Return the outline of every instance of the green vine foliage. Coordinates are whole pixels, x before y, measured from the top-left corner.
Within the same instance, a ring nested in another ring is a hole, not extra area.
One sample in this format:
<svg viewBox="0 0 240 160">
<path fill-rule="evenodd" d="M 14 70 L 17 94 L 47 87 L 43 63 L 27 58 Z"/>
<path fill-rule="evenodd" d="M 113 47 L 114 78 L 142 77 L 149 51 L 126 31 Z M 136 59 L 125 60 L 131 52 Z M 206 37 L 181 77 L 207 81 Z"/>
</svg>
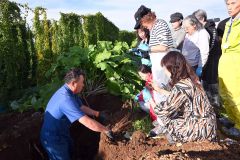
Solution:
<svg viewBox="0 0 240 160">
<path fill-rule="evenodd" d="M 106 18 L 99 12 L 95 15 L 89 15 L 83 16 L 83 22 L 84 40 L 84 46 L 87 47 L 90 45 L 95 44 L 97 44 L 98 41 L 111 41 L 113 42 L 117 40 L 118 38 L 119 29 L 110 21 Z"/>
<path fill-rule="evenodd" d="M 95 15 L 96 19 L 96 22 L 97 38 L 98 41 L 111 41 L 113 42 L 118 39 L 119 34 L 119 30 L 118 27 L 117 27 L 110 21 L 106 18 L 99 12 Z"/>
<path fill-rule="evenodd" d="M 2 0 L 0 3 L 0 97 L 1 103 L 6 103 L 10 99 L 18 97 L 21 93 L 20 91 L 27 86 L 29 80 L 28 77 L 30 70 L 30 56 L 28 51 L 26 33 L 27 33 L 26 28 L 26 24 L 25 20 L 21 16 L 21 11 L 17 4 L 6 0 Z"/>
<path fill-rule="evenodd" d="M 136 36 L 135 32 L 131 32 L 124 30 L 123 30 L 119 32 L 119 35 L 118 40 L 123 42 L 127 42 L 127 43 L 130 47 L 132 43 L 136 38 Z"/>
<path fill-rule="evenodd" d="M 43 83 L 45 69 L 44 62 L 44 30 L 42 21 L 40 20 L 40 16 L 45 10 L 44 8 L 38 7 L 36 9 L 35 7 L 34 13 L 33 30 L 35 42 L 35 47 L 37 59 L 36 74 L 36 79 L 38 86 L 41 83 Z"/>
<path fill-rule="evenodd" d="M 32 85 L 36 85 L 36 75 L 37 69 L 36 71 L 37 67 L 36 69 L 37 65 L 37 57 L 35 48 L 34 39 L 32 31 L 28 25 L 27 27 L 27 43 L 28 51 L 30 54 L 30 74 L 29 72 L 30 76 L 31 82 L 30 84 Z"/>
<path fill-rule="evenodd" d="M 48 63 L 51 62 L 52 55 L 51 50 L 50 34 L 50 28 L 49 30 L 51 23 L 47 18 L 47 15 L 45 9 L 43 12 L 43 37 L 44 45 L 43 43 L 44 47 L 44 58 L 48 60 Z"/>
<path fill-rule="evenodd" d="M 84 39 L 84 46 L 87 47 L 91 44 L 96 44 L 97 42 L 97 35 L 96 24 L 95 26 L 96 22 L 96 17 L 93 15 L 86 15 L 88 16 L 83 16 L 84 21 L 83 19 L 84 24 L 83 22 Z"/>
<path fill-rule="evenodd" d="M 74 13 L 67 13 L 69 14 L 60 13 L 61 15 L 60 22 L 59 20 L 60 44 L 60 52 L 64 52 L 68 50 L 69 48 L 77 45 L 83 47 L 84 43 L 84 38 L 82 26 L 82 20 L 81 16 Z"/>
<path fill-rule="evenodd" d="M 38 8 L 35 8 L 34 13 L 33 30 L 35 41 L 35 46 L 37 55 L 37 59 L 40 60 L 44 59 L 43 58 L 43 34 L 44 36 L 43 32 L 43 28 L 40 20 L 40 16 L 42 12 L 44 9 L 40 7 L 36 7 Z"/>
<path fill-rule="evenodd" d="M 59 35 L 60 31 L 59 30 L 59 25 L 57 24 L 58 22 L 54 20 L 52 23 L 50 30 L 51 36 L 52 52 L 54 57 L 55 57 L 59 54 L 60 50 L 59 45 L 60 41 L 59 43 L 60 40 Z"/>
<path fill-rule="evenodd" d="M 46 10 L 45 8 L 37 7 L 34 11 L 34 16 L 33 29 L 35 41 L 35 48 L 37 57 L 36 76 L 37 84 L 39 85 L 47 82 L 50 79 L 46 79 L 45 74 L 48 69 L 51 65 L 51 64 L 54 60 L 51 47 L 52 45 L 50 29 L 51 23 L 47 18 Z M 43 17 L 41 21 L 40 16 L 42 16 Z"/>
</svg>

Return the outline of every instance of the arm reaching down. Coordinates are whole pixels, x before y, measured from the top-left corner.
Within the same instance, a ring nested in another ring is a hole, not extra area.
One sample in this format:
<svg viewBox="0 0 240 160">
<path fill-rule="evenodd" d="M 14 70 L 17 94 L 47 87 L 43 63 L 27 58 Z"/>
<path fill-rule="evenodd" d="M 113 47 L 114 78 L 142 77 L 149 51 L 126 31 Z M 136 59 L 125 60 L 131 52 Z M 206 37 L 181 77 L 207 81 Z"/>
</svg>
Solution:
<svg viewBox="0 0 240 160">
<path fill-rule="evenodd" d="M 82 117 L 78 120 L 78 121 L 85 126 L 90 129 L 94 131 L 99 132 L 107 133 L 109 130 L 109 129 L 98 122 L 91 118 L 86 115 Z"/>
<path fill-rule="evenodd" d="M 159 87 L 156 83 L 152 82 L 151 85 L 154 90 L 160 93 L 168 96 L 169 94 L 170 96 L 170 92 L 166 90 Z"/>
<path fill-rule="evenodd" d="M 84 113 L 90 116 L 100 117 L 99 116 L 99 111 L 96 111 L 87 106 L 83 105 L 79 108 L 84 112 Z"/>
<path fill-rule="evenodd" d="M 93 119 L 89 117 L 86 115 L 84 116 L 80 118 L 79 117 L 79 122 L 88 128 L 96 132 L 101 132 L 105 134 L 108 138 L 111 141 L 115 141 L 114 135 L 113 132 L 106 127 L 101 124 Z"/>
</svg>

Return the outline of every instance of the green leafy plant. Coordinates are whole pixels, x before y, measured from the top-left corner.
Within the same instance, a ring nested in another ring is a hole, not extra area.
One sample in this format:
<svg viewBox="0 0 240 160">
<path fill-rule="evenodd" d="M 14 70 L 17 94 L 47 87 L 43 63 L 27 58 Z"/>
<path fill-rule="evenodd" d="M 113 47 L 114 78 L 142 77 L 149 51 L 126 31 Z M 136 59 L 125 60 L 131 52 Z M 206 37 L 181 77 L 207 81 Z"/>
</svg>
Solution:
<svg viewBox="0 0 240 160">
<path fill-rule="evenodd" d="M 107 81 L 106 82 L 106 86 L 109 92 L 116 95 L 121 95 L 125 98 L 132 98 L 136 92 L 138 92 L 141 84 L 141 80 L 139 78 L 136 70 L 137 68 L 137 64 L 132 60 L 130 55 L 127 52 L 129 48 L 126 42 L 118 42 L 113 45 L 112 42 L 105 41 L 101 41 L 95 46 L 90 46 L 90 55 L 93 60 L 93 62 L 96 66 L 97 68 L 101 69 L 104 73 L 106 77 Z"/>
<path fill-rule="evenodd" d="M 144 132 L 145 133 L 149 133 L 152 128 L 152 124 L 151 120 L 149 116 L 145 116 L 143 119 L 137 120 L 132 123 L 133 128 L 136 132 L 136 130 L 140 130 Z"/>
</svg>

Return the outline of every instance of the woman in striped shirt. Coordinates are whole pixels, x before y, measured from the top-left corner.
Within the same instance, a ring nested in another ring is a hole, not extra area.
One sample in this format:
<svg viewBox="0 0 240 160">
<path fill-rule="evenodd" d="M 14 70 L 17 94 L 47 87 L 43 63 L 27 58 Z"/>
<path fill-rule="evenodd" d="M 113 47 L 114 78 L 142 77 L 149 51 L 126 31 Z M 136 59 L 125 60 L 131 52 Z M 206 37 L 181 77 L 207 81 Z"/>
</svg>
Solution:
<svg viewBox="0 0 240 160">
<path fill-rule="evenodd" d="M 149 45 L 148 49 L 152 65 L 152 71 L 153 81 L 157 83 L 159 87 L 160 86 L 164 86 L 168 83 L 169 79 L 164 73 L 160 64 L 162 57 L 165 56 L 168 50 L 173 47 L 173 41 L 171 33 L 169 27 L 165 21 L 161 19 L 157 19 L 156 15 L 155 13 L 150 11 L 145 15 L 141 18 L 140 22 L 143 27 L 147 28 L 150 32 L 150 36 Z M 156 102 L 160 102 L 165 100 L 165 96 L 160 94 L 156 92 L 153 92 Z"/>
</svg>

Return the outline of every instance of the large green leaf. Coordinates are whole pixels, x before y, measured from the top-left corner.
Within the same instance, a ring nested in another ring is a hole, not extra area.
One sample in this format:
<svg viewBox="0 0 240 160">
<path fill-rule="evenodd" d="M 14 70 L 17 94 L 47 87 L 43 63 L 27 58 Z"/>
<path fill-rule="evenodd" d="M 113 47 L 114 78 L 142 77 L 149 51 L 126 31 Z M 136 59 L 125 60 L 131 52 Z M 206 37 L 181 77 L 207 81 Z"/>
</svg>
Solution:
<svg viewBox="0 0 240 160">
<path fill-rule="evenodd" d="M 97 64 L 97 67 L 101 69 L 102 71 L 106 70 L 106 69 L 109 65 L 105 62 L 101 62 Z"/>
<path fill-rule="evenodd" d="M 115 95 L 121 95 L 121 93 L 120 86 L 118 82 L 113 80 L 108 80 L 107 83 L 107 88 L 109 92 Z"/>
<path fill-rule="evenodd" d="M 105 48 L 105 50 L 97 55 L 94 63 L 98 64 L 98 63 L 110 58 L 111 56 L 111 52 L 106 50 Z"/>
<path fill-rule="evenodd" d="M 118 64 L 114 62 L 109 60 L 109 61 L 106 62 L 110 65 L 110 66 L 114 68 L 118 67 L 119 64 Z"/>
<path fill-rule="evenodd" d="M 124 58 L 120 63 L 126 64 L 127 63 L 131 64 L 132 62 L 133 61 L 127 58 Z"/>
</svg>

